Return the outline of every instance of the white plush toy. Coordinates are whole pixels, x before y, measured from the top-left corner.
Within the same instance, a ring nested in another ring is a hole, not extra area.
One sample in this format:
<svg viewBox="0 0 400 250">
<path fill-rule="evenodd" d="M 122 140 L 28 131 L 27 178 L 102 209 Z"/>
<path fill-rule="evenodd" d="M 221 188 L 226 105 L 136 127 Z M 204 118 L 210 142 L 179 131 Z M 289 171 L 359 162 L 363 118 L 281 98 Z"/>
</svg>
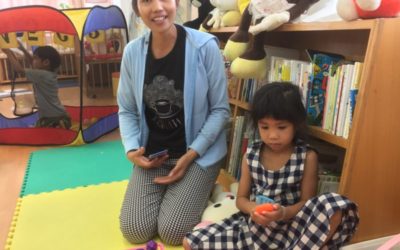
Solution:
<svg viewBox="0 0 400 250">
<path fill-rule="evenodd" d="M 210 0 L 210 2 L 215 8 L 210 12 L 208 16 L 203 22 L 200 29 L 204 31 L 208 31 L 212 28 L 215 28 L 237 26 L 240 22 L 241 14 L 240 14 L 238 5 L 237 0 Z"/>
<path fill-rule="evenodd" d="M 236 198 L 238 183 L 232 183 L 230 186 L 230 192 L 224 192 L 222 185 L 216 184 L 211 197 L 209 205 L 203 213 L 201 222 L 194 228 L 201 228 L 226 218 L 239 211 L 236 206 Z"/>
</svg>

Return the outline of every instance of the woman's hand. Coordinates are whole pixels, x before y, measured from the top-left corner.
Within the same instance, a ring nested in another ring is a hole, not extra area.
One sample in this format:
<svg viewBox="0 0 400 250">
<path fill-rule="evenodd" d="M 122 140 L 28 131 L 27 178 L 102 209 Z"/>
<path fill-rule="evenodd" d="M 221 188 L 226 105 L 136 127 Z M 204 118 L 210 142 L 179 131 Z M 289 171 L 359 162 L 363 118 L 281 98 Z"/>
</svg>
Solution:
<svg viewBox="0 0 400 250">
<path fill-rule="evenodd" d="M 281 206 L 278 204 L 273 204 L 274 210 L 272 211 L 267 211 L 257 212 L 255 211 L 255 207 L 253 208 L 250 214 L 252 220 L 258 224 L 264 226 L 264 227 L 268 226 L 271 222 L 276 221 L 284 220 L 285 218 L 285 207 Z"/>
<path fill-rule="evenodd" d="M 127 157 L 135 166 L 140 167 L 146 169 L 155 168 L 160 166 L 168 159 L 168 155 L 165 155 L 161 157 L 157 157 L 151 160 L 144 156 L 145 150 L 144 146 L 134 151 L 131 151 L 127 153 Z"/>
<path fill-rule="evenodd" d="M 197 152 L 193 151 L 195 150 L 190 149 L 178 160 L 175 166 L 170 172 L 168 176 L 158 177 L 154 179 L 154 182 L 158 184 L 170 184 L 179 181 L 185 174 L 187 169 L 198 156 Z"/>
</svg>

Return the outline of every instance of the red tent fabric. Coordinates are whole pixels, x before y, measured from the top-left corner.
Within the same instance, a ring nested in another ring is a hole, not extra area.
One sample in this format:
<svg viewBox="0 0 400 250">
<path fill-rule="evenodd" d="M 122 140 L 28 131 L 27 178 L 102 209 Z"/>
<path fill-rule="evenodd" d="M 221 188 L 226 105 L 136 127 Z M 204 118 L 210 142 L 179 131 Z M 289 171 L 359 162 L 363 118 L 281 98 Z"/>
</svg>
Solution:
<svg viewBox="0 0 400 250">
<path fill-rule="evenodd" d="M 74 26 L 68 17 L 60 11 L 57 10 L 50 7 L 42 6 L 30 6 L 29 8 L 23 7 L 19 7 L 2 10 L 0 10 L 0 34 L 19 31 L 36 31 L 41 30 L 46 31 L 50 31 L 73 35 L 78 34 Z"/>
</svg>

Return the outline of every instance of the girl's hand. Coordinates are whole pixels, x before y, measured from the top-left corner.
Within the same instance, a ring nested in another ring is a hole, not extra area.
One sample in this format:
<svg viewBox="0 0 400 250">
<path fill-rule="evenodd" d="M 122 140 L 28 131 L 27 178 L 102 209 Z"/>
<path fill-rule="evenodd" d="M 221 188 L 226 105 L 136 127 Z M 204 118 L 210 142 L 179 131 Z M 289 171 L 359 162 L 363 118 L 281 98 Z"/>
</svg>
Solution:
<svg viewBox="0 0 400 250">
<path fill-rule="evenodd" d="M 254 206 L 250 215 L 251 215 L 251 219 L 258 224 L 259 224 L 265 227 L 269 225 L 271 222 L 276 221 L 284 220 L 285 218 L 285 207 L 281 206 L 278 204 L 273 204 L 274 210 L 272 211 L 267 211 L 257 212 Z"/>
<path fill-rule="evenodd" d="M 144 156 L 145 150 L 144 146 L 134 151 L 131 151 L 127 153 L 127 157 L 135 166 L 147 169 L 154 168 L 161 166 L 166 159 L 168 159 L 168 155 L 166 155 L 161 157 L 157 157 L 151 160 Z"/>
</svg>

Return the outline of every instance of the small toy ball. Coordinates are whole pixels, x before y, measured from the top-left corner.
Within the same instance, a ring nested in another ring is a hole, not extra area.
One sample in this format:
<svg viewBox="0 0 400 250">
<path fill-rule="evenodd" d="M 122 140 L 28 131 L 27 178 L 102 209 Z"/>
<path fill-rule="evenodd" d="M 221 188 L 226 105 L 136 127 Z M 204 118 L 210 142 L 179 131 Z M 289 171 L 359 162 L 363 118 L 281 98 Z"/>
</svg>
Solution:
<svg viewBox="0 0 400 250">
<path fill-rule="evenodd" d="M 165 250 L 164 245 L 162 243 L 158 243 L 153 240 L 149 240 L 145 245 L 141 245 L 141 246 L 129 249 L 127 250 Z"/>
<path fill-rule="evenodd" d="M 158 245 L 155 241 L 151 240 L 148 242 L 147 242 L 146 246 L 146 250 L 157 250 L 158 246 Z"/>
<path fill-rule="evenodd" d="M 255 211 L 261 214 L 261 213 L 265 211 L 267 212 L 271 212 L 275 210 L 276 210 L 273 204 L 269 203 L 263 203 L 265 204 L 258 205 L 256 206 Z"/>
</svg>

